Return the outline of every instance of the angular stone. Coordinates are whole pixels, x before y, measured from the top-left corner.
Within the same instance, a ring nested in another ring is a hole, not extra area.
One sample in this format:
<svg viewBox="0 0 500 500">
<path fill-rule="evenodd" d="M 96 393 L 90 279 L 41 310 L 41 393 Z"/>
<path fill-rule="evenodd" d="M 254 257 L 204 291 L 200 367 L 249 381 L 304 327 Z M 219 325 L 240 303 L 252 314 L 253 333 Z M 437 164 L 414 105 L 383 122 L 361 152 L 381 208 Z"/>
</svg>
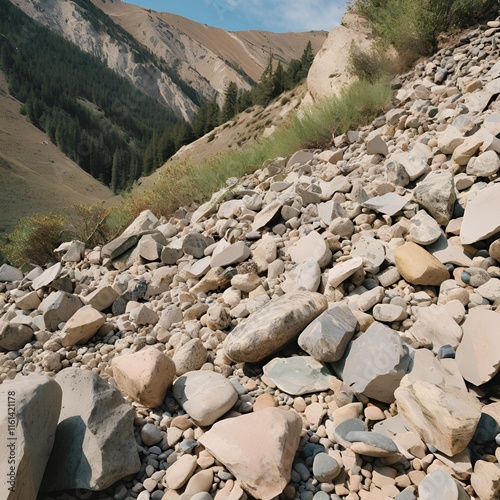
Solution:
<svg viewBox="0 0 500 500">
<path fill-rule="evenodd" d="M 476 289 L 477 293 L 488 300 L 494 302 L 500 298 L 500 279 L 496 278 L 492 278 L 485 283 L 480 286 Z"/>
<path fill-rule="evenodd" d="M 221 267 L 218 267 L 210 269 L 200 282 L 190 289 L 190 292 L 195 294 L 200 293 L 204 293 L 228 286 L 233 276 L 237 274 L 236 270 L 231 268 L 225 269 Z"/>
<path fill-rule="evenodd" d="M 355 258 L 345 261 L 335 265 L 330 270 L 328 274 L 328 284 L 335 288 L 338 286 L 357 271 L 363 268 L 363 259 L 360 257 L 355 257 Z"/>
<path fill-rule="evenodd" d="M 34 332 L 30 326 L 23 324 L 18 324 L 6 321 L 0 320 L 0 348 L 11 351 L 19 350 L 25 346 L 33 338 Z"/>
<path fill-rule="evenodd" d="M 413 364 L 411 372 L 407 375 L 407 381 L 412 382 L 419 380 L 425 381 L 441 387 L 453 386 L 464 391 L 467 390 L 465 383 L 459 371 L 455 359 L 438 359 L 429 349 L 416 349 L 413 354 Z"/>
<path fill-rule="evenodd" d="M 457 147 L 454 151 L 452 156 L 452 160 L 459 165 L 466 165 L 472 157 L 476 154 L 480 147 L 484 143 L 482 139 L 475 135 L 465 138 L 464 142 Z"/>
<path fill-rule="evenodd" d="M 175 398 L 196 424 L 200 426 L 207 426 L 211 425 L 232 408 L 238 399 L 238 395 L 233 385 L 222 375 L 216 372 L 204 371 L 193 371 L 185 374 L 178 378 L 173 385 L 172 391 Z"/>
<path fill-rule="evenodd" d="M 449 500 L 468 500 L 470 497 L 456 480 L 450 475 L 442 469 L 436 469 L 422 480 L 418 486 L 419 500 L 434 500 L 438 498 Z"/>
<path fill-rule="evenodd" d="M 495 500 L 500 498 L 500 468 L 497 464 L 478 459 L 474 466 L 474 472 L 471 477 L 471 484 L 475 492 L 481 500 Z"/>
<path fill-rule="evenodd" d="M 379 268 L 385 260 L 385 248 L 381 242 L 373 238 L 362 237 L 361 239 L 354 244 L 351 253 L 352 258 L 361 257 L 363 260 L 363 265 L 371 268 Z"/>
<path fill-rule="evenodd" d="M 243 262 L 250 257 L 251 253 L 250 249 L 242 240 L 236 243 L 229 246 L 220 252 L 213 255 L 210 264 L 212 268 L 229 266 L 229 265 Z"/>
<path fill-rule="evenodd" d="M 243 489 L 256 499 L 270 500 L 281 493 L 290 480 L 292 463 L 300 441 L 300 436 L 302 429 L 302 420 L 298 414 L 292 411 L 285 411 L 278 408 L 268 408 L 258 412 L 229 419 L 217 423 L 199 439 L 200 443 L 240 481 Z"/>
<path fill-rule="evenodd" d="M 0 282 L 8 282 L 19 281 L 23 279 L 23 273 L 21 270 L 7 264 L 0 265 Z"/>
<path fill-rule="evenodd" d="M 62 256 L 61 260 L 64 262 L 72 262 L 76 263 L 80 262 L 83 258 L 85 251 L 85 243 L 77 240 L 73 240 L 68 246 L 66 250 L 66 253 Z"/>
<path fill-rule="evenodd" d="M 106 319 L 105 316 L 91 306 L 89 305 L 83 307 L 76 311 L 74 315 L 67 321 L 61 333 L 61 342 L 64 347 L 68 347 L 77 344 L 85 343 L 96 334 L 100 327 L 104 324 Z"/>
<path fill-rule="evenodd" d="M 225 354 L 235 362 L 258 362 L 281 348 L 294 339 L 309 323 L 326 310 L 328 303 L 324 296 L 313 292 L 297 292 L 285 295 L 276 300 L 272 301 L 240 323 L 226 338 L 223 345 Z"/>
<path fill-rule="evenodd" d="M 148 261 L 155 261 L 160 259 L 161 252 L 162 250 L 162 246 L 153 236 L 148 234 L 143 236 L 140 240 L 138 244 L 138 252 L 140 257 Z"/>
<path fill-rule="evenodd" d="M 444 281 L 449 279 L 449 273 L 446 267 L 427 251 L 418 245 L 412 242 L 408 242 L 397 248 L 394 256 L 397 269 L 403 278 L 409 283 L 417 285 L 439 285 Z"/>
<path fill-rule="evenodd" d="M 357 305 L 359 310 L 363 312 L 366 312 L 373 308 L 374 306 L 382 301 L 384 297 L 384 286 L 379 286 L 365 292 L 358 297 Z"/>
<path fill-rule="evenodd" d="M 367 142 L 366 146 L 367 150 L 366 153 L 369 155 L 373 155 L 378 154 L 383 156 L 387 156 L 389 152 L 388 147 L 386 143 L 380 136 L 381 135 L 377 135 Z"/>
<path fill-rule="evenodd" d="M 159 226 L 159 221 L 155 215 L 149 210 L 145 210 L 139 214 L 139 215 L 124 231 L 121 236 L 137 235 L 144 231 L 150 231 L 155 229 Z"/>
<path fill-rule="evenodd" d="M 160 257 L 162 262 L 167 265 L 175 265 L 180 258 L 184 255 L 182 248 L 182 242 L 181 238 L 176 240 L 172 241 L 162 249 L 161 255 Z"/>
<path fill-rule="evenodd" d="M 443 264 L 451 263 L 458 266 L 470 267 L 472 264 L 471 258 L 467 256 L 461 244 L 454 244 L 451 238 L 448 240 L 444 234 L 441 234 L 437 241 L 430 245 L 425 249 L 432 254 L 437 260 Z"/>
<path fill-rule="evenodd" d="M 395 215 L 398 212 L 403 209 L 403 208 L 410 200 L 409 196 L 400 196 L 393 192 L 372 198 L 362 204 L 364 207 L 369 208 L 381 213 L 391 216 Z"/>
<path fill-rule="evenodd" d="M 110 307 L 113 303 L 119 296 L 118 292 L 111 286 L 103 286 L 98 288 L 89 294 L 80 298 L 85 305 L 89 305 L 98 311 L 102 311 Z"/>
<path fill-rule="evenodd" d="M 357 320 L 348 307 L 335 306 L 324 312 L 317 318 L 308 325 L 300 335 L 298 339 L 299 346 L 318 361 L 331 362 L 338 361 L 342 356 L 357 327 Z"/>
<path fill-rule="evenodd" d="M 46 376 L 31 374 L 27 377 L 19 377 L 11 381 L 4 381 L 0 386 L 0 399 L 4 407 L 1 412 L 0 423 L 0 436 L 5 450 L 0 454 L 0 467 L 4 474 L 0 486 L 0 498 L 7 500 L 36 499 L 47 462 L 53 446 L 61 408 L 62 392 L 58 384 L 52 379 Z"/>
<path fill-rule="evenodd" d="M 425 179 L 417 184 L 413 192 L 413 199 L 429 213 L 440 225 L 446 226 L 449 222 L 453 213 L 453 209 L 456 197 L 455 193 L 454 178 L 452 173 L 447 171 L 434 171 L 427 175 Z"/>
<path fill-rule="evenodd" d="M 141 326 L 146 325 L 154 325 L 158 323 L 159 317 L 156 312 L 149 307 L 145 304 L 141 304 L 138 306 L 131 310 L 129 315 L 131 320 Z"/>
<path fill-rule="evenodd" d="M 41 302 L 40 309 L 42 311 L 46 329 L 53 331 L 58 329 L 58 325 L 65 322 L 71 318 L 83 305 L 79 297 L 62 291 L 56 291 L 58 292 L 53 292 Z"/>
<path fill-rule="evenodd" d="M 500 231 L 500 219 L 496 217 L 492 217 L 491 214 L 500 213 L 500 184 L 494 184 L 483 189 L 478 192 L 475 197 L 469 200 L 466 206 L 460 236 L 462 244 L 467 245 L 491 237 Z"/>
<path fill-rule="evenodd" d="M 332 258 L 332 254 L 324 238 L 316 231 L 311 231 L 308 235 L 302 238 L 290 248 L 289 253 L 292 260 L 298 264 L 300 264 L 306 260 L 313 258 L 317 261 L 320 267 L 323 268 L 330 264 Z"/>
<path fill-rule="evenodd" d="M 438 240 L 442 233 L 441 228 L 434 218 L 429 215 L 425 210 L 419 210 L 417 214 L 410 220 L 410 234 L 412 241 L 420 245 L 429 245 Z"/>
<path fill-rule="evenodd" d="M 460 372 L 465 380 L 477 386 L 483 385 L 492 379 L 500 370 L 500 336 L 498 330 L 498 313 L 488 310 L 473 308 L 470 312 L 463 326 L 463 338 L 456 352 L 456 359 Z"/>
<path fill-rule="evenodd" d="M 394 391 L 399 385 L 401 380 L 410 368 L 411 359 L 408 348 L 402 341 L 398 333 L 379 323 L 374 323 L 360 337 L 353 341 L 347 354 L 342 375 L 343 381 L 355 391 L 382 402 L 389 403 L 394 402 Z"/>
<path fill-rule="evenodd" d="M 419 380 L 411 382 L 407 379 L 403 379 L 401 386 L 395 391 L 398 412 L 407 428 L 415 432 L 427 443 L 449 456 L 453 456 L 464 450 L 472 439 L 481 416 L 481 406 L 477 399 L 471 394 L 455 387 L 440 387 L 431 383 Z"/>
<path fill-rule="evenodd" d="M 450 345 L 456 350 L 462 338 L 462 329 L 454 320 L 448 312 L 446 308 L 433 304 L 428 307 L 420 307 L 417 311 L 417 319 L 409 332 L 418 340 L 430 340 L 433 345 L 433 351 L 436 355 L 442 346 L 446 345 Z"/>
<path fill-rule="evenodd" d="M 256 231 L 265 226 L 279 213 L 283 205 L 282 201 L 275 200 L 269 204 L 255 216 L 255 218 L 251 226 L 251 231 Z"/>
<path fill-rule="evenodd" d="M 323 364 L 311 357 L 307 356 L 298 356 L 289 358 L 275 358 L 263 367 L 264 375 L 276 385 L 279 389 L 288 394 L 297 396 L 311 393 L 324 391 L 329 389 L 329 380 L 332 375 Z"/>
<path fill-rule="evenodd" d="M 188 372 L 201 369 L 207 360 L 208 351 L 207 350 L 200 339 L 196 338 L 190 340 L 176 351 L 172 359 L 176 367 L 176 375 L 179 376 L 183 375 Z"/>
<path fill-rule="evenodd" d="M 471 160 L 467 166 L 466 174 L 473 175 L 481 177 L 488 177 L 497 173 L 500 168 L 500 159 L 498 155 L 495 151 L 486 151 L 474 159 L 474 161 Z"/>
<path fill-rule="evenodd" d="M 190 232 L 184 237 L 182 244 L 182 249 L 184 253 L 192 256 L 198 259 L 203 258 L 205 250 L 210 243 L 205 236 L 199 233 L 194 232 Z"/>
<path fill-rule="evenodd" d="M 453 153 L 457 147 L 463 143 L 465 139 L 460 131 L 455 127 L 451 125 L 447 125 L 449 126 L 442 132 L 438 134 L 438 147 L 442 153 L 449 155 Z"/>
<path fill-rule="evenodd" d="M 16 305 L 25 312 L 34 310 L 38 308 L 41 304 L 41 300 L 36 291 L 31 291 L 33 292 L 29 292 L 16 300 Z"/>
<path fill-rule="evenodd" d="M 62 408 L 56 432 L 55 443 L 46 468 L 41 489 L 43 491 L 57 491 L 82 488 L 88 490 L 99 491 L 107 488 L 119 480 L 140 471 L 140 461 L 135 440 L 133 423 L 135 411 L 132 406 L 124 401 L 119 391 L 110 385 L 95 373 L 77 368 L 66 368 L 56 375 L 55 380 L 62 388 Z"/>
<path fill-rule="evenodd" d="M 52 266 L 48 268 L 41 274 L 33 280 L 32 287 L 35 291 L 40 289 L 43 287 L 49 286 L 52 282 L 60 276 L 62 269 L 61 263 L 57 263 Z"/>
<path fill-rule="evenodd" d="M 136 353 L 117 356 L 113 358 L 111 366 L 116 384 L 129 398 L 149 408 L 155 408 L 161 405 L 168 389 L 172 385 L 175 374 L 176 367 L 171 358 L 162 352 L 154 348 L 146 348 Z"/>
<path fill-rule="evenodd" d="M 113 240 L 102 247 L 101 252 L 101 258 L 106 258 L 115 259 L 122 255 L 126 252 L 131 249 L 137 245 L 138 239 L 136 235 L 132 235 L 128 236 L 121 236 Z"/>
</svg>

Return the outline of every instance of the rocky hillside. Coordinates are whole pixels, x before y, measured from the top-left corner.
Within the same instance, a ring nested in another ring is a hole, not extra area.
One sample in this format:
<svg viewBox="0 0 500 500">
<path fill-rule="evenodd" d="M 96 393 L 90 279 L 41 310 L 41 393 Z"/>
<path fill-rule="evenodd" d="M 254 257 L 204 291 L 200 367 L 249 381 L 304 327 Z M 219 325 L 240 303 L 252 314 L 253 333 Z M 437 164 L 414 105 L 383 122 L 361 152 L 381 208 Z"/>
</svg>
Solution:
<svg viewBox="0 0 500 500">
<path fill-rule="evenodd" d="M 0 267 L 0 391 L 3 403 L 0 424 L 8 450 L 0 459 L 9 481 L 0 483 L 1 498 L 37 498 L 75 497 L 74 489 L 102 491 L 95 498 L 154 500 L 275 498 L 308 500 L 463 499 L 495 500 L 500 497 L 500 434 L 498 308 L 500 301 L 500 158 L 498 98 L 500 94 L 500 20 L 462 36 L 455 45 L 440 52 L 403 77 L 391 109 L 364 128 L 334 138 L 334 145 L 326 151 L 299 151 L 290 158 L 270 159 L 255 173 L 228 186 L 194 212 L 181 208 L 167 221 L 145 210 L 119 237 L 100 248 L 87 249 L 77 240 L 56 249 L 61 261 L 44 269 L 37 267 L 27 274 L 7 265 Z M 13 455 L 22 468 L 8 466 Z"/>
<path fill-rule="evenodd" d="M 119 1 L 105 2 L 98 0 L 12 0 L 12 2 L 32 17 L 88 52 L 106 62 L 108 66 L 127 78 L 139 88 L 174 110 L 186 119 L 192 118 L 200 102 L 204 99 L 218 98 L 222 102 L 224 91 L 230 81 L 236 82 L 239 88 L 249 89 L 251 80 L 258 81 L 271 53 L 277 59 L 287 62 L 294 58 L 298 59 L 310 39 L 315 53 L 319 50 L 327 36 L 326 32 L 316 32 L 276 34 L 256 31 L 231 33 L 190 21 L 179 16 L 155 12 Z"/>
</svg>

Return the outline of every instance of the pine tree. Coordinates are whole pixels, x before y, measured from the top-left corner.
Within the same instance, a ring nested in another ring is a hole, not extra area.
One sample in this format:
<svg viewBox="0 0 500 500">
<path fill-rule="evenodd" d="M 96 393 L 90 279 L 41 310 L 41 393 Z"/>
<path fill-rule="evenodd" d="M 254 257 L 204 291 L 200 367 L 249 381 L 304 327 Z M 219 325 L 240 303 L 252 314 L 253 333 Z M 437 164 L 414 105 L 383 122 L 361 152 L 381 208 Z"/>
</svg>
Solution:
<svg viewBox="0 0 500 500">
<path fill-rule="evenodd" d="M 269 59 L 268 63 L 262 74 L 258 85 L 255 91 L 255 101 L 257 104 L 266 105 L 271 101 L 274 87 L 273 82 L 273 59 L 272 54 Z"/>
<path fill-rule="evenodd" d="M 225 100 L 221 112 L 221 122 L 223 123 L 228 121 L 234 117 L 237 113 L 238 97 L 238 90 L 237 86 L 235 82 L 231 81 L 227 87 L 225 91 Z"/>
<path fill-rule="evenodd" d="M 300 74 L 301 79 L 307 77 L 310 68 L 314 60 L 314 56 L 311 41 L 308 42 L 304 50 L 300 60 L 302 66 Z"/>
<path fill-rule="evenodd" d="M 277 66 L 273 74 L 273 92 L 272 96 L 275 97 L 279 96 L 285 89 L 285 75 L 281 61 L 279 61 Z"/>
<path fill-rule="evenodd" d="M 115 149 L 115 153 L 114 151 L 112 166 L 111 181 L 110 187 L 113 192 L 116 193 L 119 191 L 120 169 L 120 153 L 119 149 Z"/>
</svg>

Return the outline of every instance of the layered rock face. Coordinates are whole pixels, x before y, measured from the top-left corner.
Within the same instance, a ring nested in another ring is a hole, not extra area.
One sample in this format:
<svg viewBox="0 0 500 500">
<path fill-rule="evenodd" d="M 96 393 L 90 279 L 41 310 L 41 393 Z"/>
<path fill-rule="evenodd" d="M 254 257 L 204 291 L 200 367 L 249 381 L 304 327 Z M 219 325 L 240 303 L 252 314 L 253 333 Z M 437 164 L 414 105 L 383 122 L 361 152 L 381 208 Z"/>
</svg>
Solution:
<svg viewBox="0 0 500 500">
<path fill-rule="evenodd" d="M 42 484 L 43 490 L 102 490 L 96 497 L 143 500 L 276 498 L 305 500 L 372 499 L 497 499 L 500 491 L 500 407 L 497 401 L 500 349 L 497 318 L 500 302 L 500 228 L 496 214 L 499 170 L 500 20 L 468 33 L 404 76 L 391 108 L 364 128 L 334 138 L 332 147 L 267 161 L 259 170 L 224 189 L 193 212 L 181 207 L 169 220 L 145 211 L 115 240 L 46 269 L 34 268 L 26 275 L 10 266 L 0 267 L 0 397 L 12 391 L 45 418 L 33 419 L 19 405 L 17 428 L 33 437 L 47 420 L 47 435 L 22 449 L 28 466 L 13 470 L 14 482 L 37 491 L 48 450 L 52 449 Z M 51 375 L 52 392 L 41 402 L 41 383 L 28 373 Z M 63 404 L 52 448 L 51 439 L 60 393 L 54 384 L 59 384 Z M 1 415 L 0 432 L 10 425 Z"/>
</svg>

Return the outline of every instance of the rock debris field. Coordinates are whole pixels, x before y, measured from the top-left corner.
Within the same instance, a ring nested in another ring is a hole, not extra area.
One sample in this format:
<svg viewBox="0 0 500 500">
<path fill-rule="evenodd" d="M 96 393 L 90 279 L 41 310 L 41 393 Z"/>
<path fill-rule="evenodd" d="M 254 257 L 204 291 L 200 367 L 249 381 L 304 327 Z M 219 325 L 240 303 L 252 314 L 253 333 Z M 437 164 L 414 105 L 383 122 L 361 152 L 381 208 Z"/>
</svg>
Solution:
<svg viewBox="0 0 500 500">
<path fill-rule="evenodd" d="M 470 32 L 401 78 L 392 107 L 369 126 L 334 138 L 334 147 L 324 151 L 299 151 L 290 158 L 273 159 L 245 178 L 232 180 L 194 213 L 181 208 L 167 221 L 145 210 L 121 235 L 101 248 L 88 249 L 74 240 L 57 249 L 61 261 L 45 269 L 36 267 L 27 274 L 7 265 L 0 267 L 0 434 L 2 450 L 0 457 L 1 499 L 78 499 L 201 500 L 280 499 L 323 500 L 500 499 L 500 397 L 497 373 L 500 368 L 500 139 L 500 21 Z"/>
</svg>

